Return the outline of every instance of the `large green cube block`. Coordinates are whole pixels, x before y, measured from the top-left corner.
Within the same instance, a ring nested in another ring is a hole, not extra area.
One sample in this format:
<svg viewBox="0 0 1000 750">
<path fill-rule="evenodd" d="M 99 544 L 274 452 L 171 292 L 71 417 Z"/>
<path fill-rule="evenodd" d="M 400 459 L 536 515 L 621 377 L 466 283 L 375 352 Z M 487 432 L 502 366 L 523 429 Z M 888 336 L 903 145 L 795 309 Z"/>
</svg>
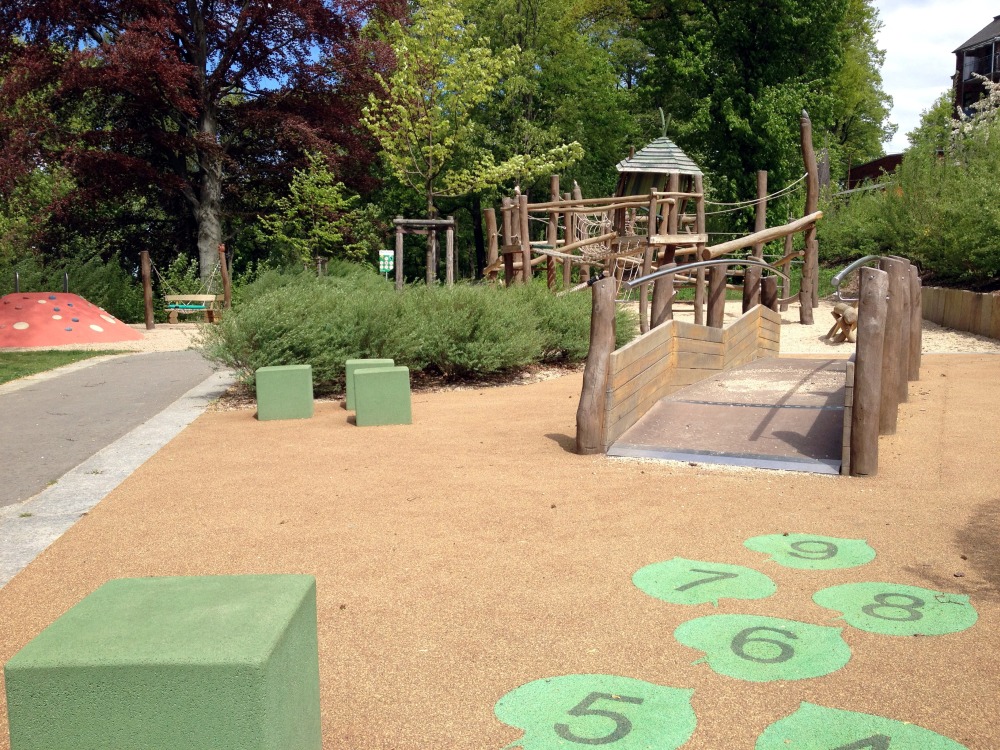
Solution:
<svg viewBox="0 0 1000 750">
<path fill-rule="evenodd" d="M 109 581 L 69 610 L 14 656 L 4 668 L 12 750 L 319 750 L 321 746 L 315 578 L 302 575 L 258 575 L 124 579 Z"/>
<path fill-rule="evenodd" d="M 362 426 L 405 424 L 412 423 L 409 371 L 406 367 L 386 367 L 371 369 L 359 369 L 354 372 L 355 390 L 356 424 Z"/>
<path fill-rule="evenodd" d="M 300 419 L 313 417 L 314 405 L 312 383 L 312 369 L 310 365 L 265 366 L 256 370 L 257 420 Z"/>
<path fill-rule="evenodd" d="M 393 359 L 348 359 L 345 364 L 346 386 L 346 394 L 345 405 L 348 410 L 356 410 L 354 374 L 359 369 L 369 369 L 376 368 L 393 367 L 395 363 Z"/>
</svg>

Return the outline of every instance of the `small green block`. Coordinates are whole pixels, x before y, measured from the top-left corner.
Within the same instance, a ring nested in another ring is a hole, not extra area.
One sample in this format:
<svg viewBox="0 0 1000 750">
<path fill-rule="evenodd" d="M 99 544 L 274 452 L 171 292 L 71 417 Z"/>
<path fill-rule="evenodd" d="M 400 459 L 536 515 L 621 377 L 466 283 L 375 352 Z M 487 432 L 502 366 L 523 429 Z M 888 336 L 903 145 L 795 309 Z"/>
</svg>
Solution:
<svg viewBox="0 0 1000 750">
<path fill-rule="evenodd" d="M 354 372 L 356 416 L 356 425 L 361 426 L 412 424 L 412 419 L 409 376 L 408 367 L 382 367 L 373 369 L 359 369 Z"/>
<path fill-rule="evenodd" d="M 345 364 L 346 376 L 346 409 L 351 410 L 355 410 L 355 392 L 354 373 L 359 369 L 368 369 L 386 367 L 393 367 L 395 363 L 393 359 L 348 359 Z"/>
<path fill-rule="evenodd" d="M 255 376 L 256 381 L 257 415 L 258 420 L 299 419 L 312 418 L 314 411 L 312 383 L 312 369 L 310 365 L 286 365 L 257 368 Z"/>
<path fill-rule="evenodd" d="M 320 750 L 321 742 L 315 578 L 303 574 L 122 579 L 109 581 L 69 610 L 15 655 L 4 668 L 12 750 Z"/>
</svg>

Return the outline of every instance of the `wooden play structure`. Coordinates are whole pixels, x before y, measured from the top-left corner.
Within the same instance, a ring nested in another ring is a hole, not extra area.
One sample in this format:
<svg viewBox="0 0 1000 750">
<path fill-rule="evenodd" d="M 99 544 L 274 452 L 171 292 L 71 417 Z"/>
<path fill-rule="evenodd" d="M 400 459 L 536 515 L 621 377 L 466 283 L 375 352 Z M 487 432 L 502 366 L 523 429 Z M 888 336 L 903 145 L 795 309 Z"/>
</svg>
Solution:
<svg viewBox="0 0 1000 750">
<path fill-rule="evenodd" d="M 787 281 L 791 262 L 801 257 L 804 263 L 800 292 L 792 296 L 786 283 L 776 301 L 781 310 L 798 300 L 802 324 L 813 324 L 813 309 L 817 304 L 818 269 L 815 224 L 823 215 L 818 210 L 818 178 L 809 117 L 804 111 L 800 123 L 806 197 L 804 216 L 777 227 L 766 228 L 767 198 L 787 192 L 794 184 L 768 196 L 766 172 L 758 173 L 758 198 L 735 205 L 756 207 L 756 231 L 740 238 L 710 246 L 706 224 L 706 202 L 702 174 L 697 165 L 666 137 L 659 138 L 617 165 L 619 178 L 616 196 L 584 199 L 575 183 L 572 193 L 561 194 L 558 175 L 551 178 L 549 201 L 531 203 L 518 189 L 512 197 L 502 199 L 499 224 L 494 208 L 485 211 L 488 252 L 487 278 L 508 284 L 529 282 L 537 267 L 544 266 L 549 287 L 556 292 L 561 271 L 563 293 L 584 290 L 592 278 L 613 278 L 616 297 L 638 277 L 650 279 L 638 285 L 640 328 L 642 334 L 672 318 L 675 287 L 685 285 L 694 287 L 694 321 L 715 328 L 722 327 L 721 303 L 731 266 L 744 266 L 744 312 L 760 302 L 762 271 L 771 270 Z M 774 263 L 743 263 L 747 259 L 732 254 L 749 252 L 748 258 L 761 261 L 765 242 L 784 239 L 786 254 Z M 679 262 L 729 259 L 733 261 L 693 267 L 687 273 L 668 271 Z M 803 233 L 805 250 L 792 250 L 792 236 Z M 651 277 L 653 270 L 668 272 Z"/>
<path fill-rule="evenodd" d="M 446 285 L 453 285 L 455 280 L 455 268 L 454 237 L 456 225 L 454 215 L 443 219 L 406 219 L 398 215 L 394 220 L 395 232 L 395 252 L 394 256 L 395 286 L 397 291 L 402 290 L 404 284 L 403 267 L 403 248 L 404 236 L 408 234 L 427 236 L 426 267 L 426 282 L 431 285 L 436 281 L 439 249 L 437 238 L 438 233 L 443 230 L 445 234 Z"/>
</svg>

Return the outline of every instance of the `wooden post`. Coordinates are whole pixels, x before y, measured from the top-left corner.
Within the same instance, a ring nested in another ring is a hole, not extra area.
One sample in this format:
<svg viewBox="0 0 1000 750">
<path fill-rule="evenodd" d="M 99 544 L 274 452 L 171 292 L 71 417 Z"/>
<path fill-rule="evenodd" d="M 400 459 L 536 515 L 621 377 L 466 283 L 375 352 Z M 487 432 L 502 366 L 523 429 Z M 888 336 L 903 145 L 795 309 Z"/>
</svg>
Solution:
<svg viewBox="0 0 1000 750">
<path fill-rule="evenodd" d="M 446 226 L 446 230 L 445 234 L 446 240 L 446 283 L 449 287 L 454 284 L 455 280 L 454 231 L 455 225 L 454 220 L 454 216 L 448 216 L 447 218 L 450 224 Z"/>
<path fill-rule="evenodd" d="M 743 313 L 747 311 L 760 302 L 761 289 L 760 291 L 761 268 L 753 265 L 745 267 L 744 276 L 742 304 Z M 767 171 L 760 169 L 757 173 L 757 198 L 755 220 L 755 232 L 761 232 L 766 228 L 767 184 Z M 752 246 L 750 257 L 758 259 L 763 258 L 763 243 L 756 243 Z"/>
<path fill-rule="evenodd" d="M 899 383 L 904 371 L 908 371 L 908 360 L 902 338 L 902 321 L 904 300 L 901 291 L 901 285 L 905 282 L 908 288 L 909 281 L 907 268 L 903 260 L 882 257 L 879 263 L 880 269 L 886 272 L 888 279 L 888 297 L 883 350 L 881 384 L 880 427 L 880 434 L 895 434 L 897 425 L 899 397 Z"/>
<path fill-rule="evenodd" d="M 590 267 L 588 263 L 581 266 L 580 277 L 580 283 L 589 281 L 590 277 Z M 576 240 L 584 239 L 584 235 L 583 222 L 575 217 Z M 574 180 L 572 195 L 573 200 L 578 201 L 583 199 L 582 191 L 578 183 Z"/>
<path fill-rule="evenodd" d="M 760 304 L 776 312 L 778 311 L 778 277 L 771 275 L 762 278 L 759 283 L 760 289 Z"/>
<path fill-rule="evenodd" d="M 552 250 L 556 250 L 558 237 L 558 221 L 559 213 L 551 209 L 548 214 L 548 222 L 546 236 L 546 241 Z M 546 275 L 548 290 L 555 291 L 556 286 L 556 260 L 552 255 L 546 257 Z M 559 184 L 559 175 L 550 175 L 550 201 L 555 202 L 560 201 Z"/>
<path fill-rule="evenodd" d="M 145 323 L 146 330 L 153 330 L 155 327 L 153 307 L 153 302 L 151 278 L 151 265 L 148 251 L 144 250 L 140 252 L 142 281 L 144 297 Z M 19 281 L 16 276 L 16 281 Z"/>
<path fill-rule="evenodd" d="M 231 308 L 231 284 L 226 257 L 226 251 L 224 243 L 218 246 L 220 267 L 220 271 L 223 287 L 223 308 L 227 310 Z"/>
<path fill-rule="evenodd" d="M 657 198 L 651 192 L 648 205 L 647 238 L 647 243 L 643 257 L 642 276 L 646 276 L 651 272 L 653 251 L 652 238 L 656 233 Z M 639 305 L 640 333 L 646 333 L 649 329 L 649 300 L 648 296 L 649 288 L 648 282 L 639 286 Z"/>
<path fill-rule="evenodd" d="M 590 346 L 585 367 L 582 390 L 576 418 L 577 426 L 576 445 L 578 454 L 586 455 L 604 452 L 603 438 L 607 381 L 609 373 L 610 359 L 615 343 L 615 279 L 604 278 L 594 282 L 592 290 L 592 313 L 590 333 Z"/>
<path fill-rule="evenodd" d="M 426 267 L 426 281 L 427 285 L 432 285 L 436 280 L 437 251 L 436 246 L 436 232 L 433 228 L 429 228 L 427 236 Z"/>
<path fill-rule="evenodd" d="M 498 249 L 497 223 L 495 209 L 489 208 L 484 211 L 488 247 L 487 254 L 487 265 L 492 266 L 497 260 L 499 256 Z M 496 281 L 498 275 L 495 269 L 487 275 L 488 281 Z"/>
<path fill-rule="evenodd" d="M 527 207 L 528 201 L 528 197 L 522 194 L 518 198 L 519 237 L 522 255 L 522 282 L 528 285 L 531 281 L 532 277 L 529 216 Z"/>
<path fill-rule="evenodd" d="M 395 291 L 401 291 L 404 285 L 403 262 L 404 236 L 401 224 L 396 223 L 395 250 L 394 258 L 395 274 Z M 402 221 L 403 216 L 397 216 L 397 221 Z"/>
<path fill-rule="evenodd" d="M 726 290 L 726 266 L 719 265 L 710 267 L 709 274 L 709 287 L 707 323 L 708 327 L 723 328 L 724 319 Z"/>
<path fill-rule="evenodd" d="M 514 210 L 514 201 L 506 197 L 502 199 L 502 228 L 503 234 L 502 238 L 504 247 L 508 247 L 513 244 Z M 515 279 L 514 262 L 513 254 L 505 252 L 503 256 L 504 262 L 504 280 L 505 286 L 509 286 L 513 284 Z"/>
<path fill-rule="evenodd" d="M 563 214 L 564 226 L 564 245 L 570 244 L 576 240 L 575 233 L 575 224 L 576 214 L 572 212 L 567 212 Z M 572 263 L 568 260 L 564 259 L 562 262 L 563 280 L 563 289 L 566 290 L 570 289 L 572 285 Z M 569 201 L 572 195 L 568 192 L 563 195 L 563 201 Z"/>
<path fill-rule="evenodd" d="M 791 281 L 790 277 L 791 261 L 790 258 L 782 265 L 782 271 L 786 277 L 781 279 L 781 292 L 780 297 L 785 300 L 791 296 Z M 793 239 L 792 235 L 786 235 L 784 239 L 784 257 L 790 256 L 793 251 Z M 779 312 L 783 312 L 788 310 L 789 303 L 786 301 L 780 303 Z"/>
<path fill-rule="evenodd" d="M 659 278 L 654 281 L 654 290 L 651 314 L 651 327 L 654 328 L 667 321 L 672 319 L 672 310 L 667 305 L 671 295 L 663 288 L 658 295 L 656 290 L 659 283 L 665 286 L 669 283 L 672 288 L 673 275 L 668 275 Z M 676 263 L 670 263 L 660 266 L 664 268 L 676 266 Z"/>
<path fill-rule="evenodd" d="M 878 470 L 878 441 L 880 431 L 884 345 L 887 317 L 888 275 L 880 270 L 866 267 L 860 269 L 860 298 L 858 311 L 857 338 L 850 441 L 850 469 L 853 476 L 874 476 Z"/>
<path fill-rule="evenodd" d="M 705 236 L 707 231 L 704 196 L 703 177 L 699 173 L 693 176 L 694 191 L 697 195 L 696 200 L 696 214 L 695 233 L 700 236 Z M 705 286 L 706 276 L 704 268 L 699 268 L 696 274 L 696 282 L 694 298 L 694 324 L 704 324 Z M 698 243 L 696 258 L 700 258 L 704 249 L 704 243 Z"/>
<path fill-rule="evenodd" d="M 918 381 L 921 364 L 922 346 L 922 323 L 923 317 L 921 283 L 917 266 L 910 264 L 910 299 L 911 305 L 910 316 L 909 360 L 908 379 L 912 381 Z"/>
<path fill-rule="evenodd" d="M 900 335 L 898 356 L 900 360 L 898 388 L 898 400 L 900 404 L 908 402 L 909 364 L 911 311 L 910 290 L 910 262 L 906 259 L 898 258 L 905 266 L 902 270 L 903 276 L 900 280 L 898 293 L 902 300 L 902 309 L 900 323 Z"/>
<path fill-rule="evenodd" d="M 805 230 L 805 252 L 799 298 L 800 304 L 800 323 L 810 325 L 814 324 L 813 307 L 818 306 L 816 284 L 816 277 L 818 273 L 818 243 L 816 237 L 816 227 L 813 225 Z M 807 173 L 805 215 L 813 214 L 818 208 L 818 176 L 815 155 L 812 143 L 812 133 L 811 122 L 807 113 L 804 109 L 800 119 L 801 148 L 805 167 Z"/>
</svg>

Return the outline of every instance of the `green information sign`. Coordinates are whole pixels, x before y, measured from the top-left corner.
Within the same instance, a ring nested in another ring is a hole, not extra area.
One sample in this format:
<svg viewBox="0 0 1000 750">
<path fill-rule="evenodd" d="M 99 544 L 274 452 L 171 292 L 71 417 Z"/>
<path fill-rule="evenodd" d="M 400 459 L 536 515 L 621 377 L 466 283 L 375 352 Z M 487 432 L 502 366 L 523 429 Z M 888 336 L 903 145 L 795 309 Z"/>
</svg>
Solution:
<svg viewBox="0 0 1000 750">
<path fill-rule="evenodd" d="M 844 620 L 853 627 L 872 633 L 901 636 L 950 634 L 964 630 L 977 623 L 978 615 L 968 596 L 944 593 L 919 587 L 888 583 L 855 583 L 835 586 L 821 590 L 813 596 L 813 601 L 820 606 L 841 612 Z"/>
<path fill-rule="evenodd" d="M 754 750 L 968 750 L 964 746 L 950 739 L 916 725 L 867 714 L 828 708 L 804 702 L 796 712 L 770 725 L 758 738 Z"/>
<path fill-rule="evenodd" d="M 795 534 L 755 536 L 743 542 L 748 549 L 770 555 L 773 561 L 782 566 L 799 569 L 823 570 L 855 567 L 863 565 L 875 559 L 876 553 L 864 540 L 839 538 L 805 534 Z"/>
<path fill-rule="evenodd" d="M 754 682 L 806 679 L 830 674 L 847 664 L 851 655 L 850 649 L 841 637 L 841 629 L 770 617 L 729 614 L 704 616 L 684 623 L 674 630 L 674 636 L 681 644 L 705 652 L 705 657 L 695 662 L 706 661 L 713 671 L 726 676 Z"/>
<path fill-rule="evenodd" d="M 504 723 L 523 730 L 524 736 L 506 747 L 533 750 L 551 750 L 600 746 L 616 750 L 675 750 L 686 743 L 696 728 L 696 717 L 690 703 L 693 690 L 662 686 L 631 678 L 597 674 L 559 676 L 537 680 L 521 686 L 504 695 L 495 705 L 495 714 Z"/>
<path fill-rule="evenodd" d="M 641 590 L 652 597 L 676 604 L 696 605 L 709 602 L 716 606 L 721 598 L 744 599 L 763 599 L 775 593 L 776 585 L 769 577 L 753 569 L 737 565 L 700 561 L 676 557 L 671 560 L 645 566 L 633 575 L 633 583 Z"/>
</svg>

